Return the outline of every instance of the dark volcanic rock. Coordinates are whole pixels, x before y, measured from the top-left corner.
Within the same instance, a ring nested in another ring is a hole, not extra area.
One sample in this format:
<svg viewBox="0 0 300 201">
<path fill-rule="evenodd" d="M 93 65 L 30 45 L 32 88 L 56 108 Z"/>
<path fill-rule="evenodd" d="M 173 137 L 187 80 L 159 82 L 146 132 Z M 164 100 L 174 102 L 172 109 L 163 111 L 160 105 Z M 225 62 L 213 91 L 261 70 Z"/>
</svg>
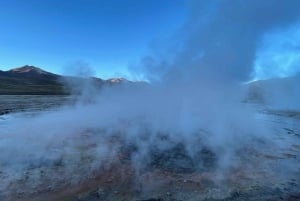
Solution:
<svg viewBox="0 0 300 201">
<path fill-rule="evenodd" d="M 8 114 L 10 111 L 6 109 L 2 110 L 0 110 L 0 116 L 3 115 Z"/>
<path fill-rule="evenodd" d="M 161 150 L 154 148 L 153 149 L 150 155 L 150 162 L 149 167 L 153 168 L 158 168 L 169 171 L 180 173 L 185 173 L 194 172 L 198 170 L 203 170 L 211 169 L 215 166 L 216 158 L 215 154 L 207 148 L 202 148 L 198 151 L 196 155 L 194 156 L 189 155 L 184 145 L 180 143 L 175 146 L 166 150 Z"/>
<path fill-rule="evenodd" d="M 154 150 L 151 152 L 149 168 L 150 167 L 158 168 L 170 171 L 179 172 L 183 172 L 181 173 L 188 172 L 192 172 L 195 170 L 195 166 L 194 162 L 191 157 L 187 155 L 185 148 L 182 144 L 179 144 L 167 150 L 152 149 Z"/>
</svg>

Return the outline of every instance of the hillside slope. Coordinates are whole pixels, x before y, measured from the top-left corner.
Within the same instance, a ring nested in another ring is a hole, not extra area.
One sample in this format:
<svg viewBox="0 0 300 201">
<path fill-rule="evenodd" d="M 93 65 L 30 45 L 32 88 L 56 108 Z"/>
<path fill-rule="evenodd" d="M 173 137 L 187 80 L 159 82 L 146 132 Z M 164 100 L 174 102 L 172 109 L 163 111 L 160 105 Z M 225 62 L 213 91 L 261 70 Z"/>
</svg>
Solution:
<svg viewBox="0 0 300 201">
<path fill-rule="evenodd" d="M 300 75 L 294 75 L 296 76 L 281 78 L 275 78 L 267 80 L 261 80 L 257 81 L 247 84 L 247 102 L 255 102 L 262 103 L 276 107 L 281 108 L 290 108 L 288 109 L 296 108 L 300 108 Z"/>
<path fill-rule="evenodd" d="M 43 95 L 50 94 L 48 95 L 55 94 L 66 94 L 67 92 L 63 85 L 61 81 L 60 83 L 61 76 L 44 71 L 42 69 L 32 66 L 22 66 L 24 67 L 17 68 L 7 71 L 0 71 L 0 94 L 5 94 L 5 95 L 9 94 L 18 95 L 24 94 L 28 95 L 35 94 Z"/>
<path fill-rule="evenodd" d="M 48 72 L 41 69 L 33 66 L 26 65 L 19 68 L 15 68 L 7 71 L 0 71 L 0 95 L 64 95 L 69 94 L 73 91 L 72 87 L 80 86 L 84 82 L 89 78 L 84 78 L 64 76 L 59 75 Z M 103 79 L 93 77 L 88 80 L 97 87 L 100 87 L 104 85 L 112 85 L 124 83 L 128 83 L 129 81 L 123 78 L 114 78 L 106 80 L 101 80 Z"/>
</svg>

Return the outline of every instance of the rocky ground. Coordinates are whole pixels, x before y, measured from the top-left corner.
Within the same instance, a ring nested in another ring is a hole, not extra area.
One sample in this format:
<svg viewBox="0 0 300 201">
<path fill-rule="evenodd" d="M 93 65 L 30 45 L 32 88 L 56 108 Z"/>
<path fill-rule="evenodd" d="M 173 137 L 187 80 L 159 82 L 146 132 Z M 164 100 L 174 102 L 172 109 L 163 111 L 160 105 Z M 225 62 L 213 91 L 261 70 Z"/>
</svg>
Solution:
<svg viewBox="0 0 300 201">
<path fill-rule="evenodd" d="M 286 200 L 295 201 L 300 200 L 300 120 L 298 112 L 266 111 L 259 114 L 261 119 L 266 123 L 272 125 L 274 133 L 273 143 L 258 140 L 238 150 L 233 161 L 238 161 L 238 165 L 230 166 L 226 168 L 220 168 L 218 164 L 219 159 L 213 151 L 201 144 L 196 156 L 196 160 L 187 153 L 185 147 L 180 143 L 162 151 L 154 146 L 150 151 L 149 158 L 137 166 L 132 157 L 136 151 L 136 147 L 131 144 L 123 143 L 122 138 L 116 136 L 99 140 L 94 139 L 94 131 L 87 131 L 78 135 L 73 141 L 80 142 L 73 151 L 68 153 L 61 158 L 54 158 L 40 159 L 27 165 L 21 172 L 10 171 L 5 168 L 5 164 L 1 163 L 0 177 L 1 181 L 0 188 L 0 200 L 7 201 L 145 201 L 228 201 L 247 200 L 251 201 L 264 200 Z M 95 153 L 101 145 L 106 146 L 107 153 L 100 158 L 95 158 Z M 71 143 L 69 140 L 61 143 Z M 53 152 L 58 151 L 53 148 Z"/>
</svg>

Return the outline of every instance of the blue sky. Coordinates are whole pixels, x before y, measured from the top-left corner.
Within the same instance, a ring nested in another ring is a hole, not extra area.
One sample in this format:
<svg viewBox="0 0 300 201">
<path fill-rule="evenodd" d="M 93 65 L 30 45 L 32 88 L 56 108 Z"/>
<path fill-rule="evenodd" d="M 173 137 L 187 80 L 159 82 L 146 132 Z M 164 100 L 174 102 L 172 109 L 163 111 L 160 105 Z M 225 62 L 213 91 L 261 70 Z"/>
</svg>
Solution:
<svg viewBox="0 0 300 201">
<path fill-rule="evenodd" d="M 86 64 L 93 69 L 97 76 L 106 78 L 116 76 L 121 76 L 128 75 L 127 68 L 128 65 L 137 61 L 146 53 L 150 44 L 154 41 L 163 38 L 167 38 L 175 32 L 182 24 L 185 18 L 186 12 L 186 6 L 183 0 L 74 0 L 10 0 L 8 1 L 0 1 L 0 69 L 4 70 L 28 64 L 38 66 L 50 71 L 58 73 L 70 73 L 69 67 L 78 64 Z"/>
<path fill-rule="evenodd" d="M 168 42 L 174 34 L 179 33 L 178 29 L 182 28 L 191 8 L 187 0 L 6 0 L 0 1 L 0 69 L 4 70 L 25 65 L 34 65 L 53 72 L 63 74 L 76 74 L 78 68 L 82 66 L 90 67 L 92 72 L 101 78 L 118 77 L 125 77 L 131 79 L 136 79 L 130 72 L 130 66 L 135 65 L 150 51 L 149 47 L 161 42 L 163 46 L 168 46 Z M 266 79 L 274 77 L 282 77 L 294 75 L 300 72 L 300 24 L 296 23 L 286 29 L 276 30 L 265 34 L 261 40 L 256 53 L 256 60 L 253 67 L 253 79 Z"/>
<path fill-rule="evenodd" d="M 267 79 L 275 77 L 285 77 L 292 76 L 296 74 L 300 73 L 300 23 L 296 23 L 284 29 L 275 30 L 269 33 L 266 33 L 262 40 L 261 44 L 257 51 L 257 58 L 255 62 L 254 71 L 254 79 Z"/>
</svg>

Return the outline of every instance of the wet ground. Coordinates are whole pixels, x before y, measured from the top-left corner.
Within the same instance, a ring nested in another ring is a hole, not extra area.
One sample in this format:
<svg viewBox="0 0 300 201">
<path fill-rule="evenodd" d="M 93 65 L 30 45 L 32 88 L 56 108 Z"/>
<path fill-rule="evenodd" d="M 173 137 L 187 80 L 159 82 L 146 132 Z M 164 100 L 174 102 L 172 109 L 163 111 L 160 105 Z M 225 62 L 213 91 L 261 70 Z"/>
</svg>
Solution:
<svg viewBox="0 0 300 201">
<path fill-rule="evenodd" d="M 58 95 L 60 96 L 52 95 L 0 95 L 0 116 L 6 114 L 18 112 L 27 112 L 42 111 L 60 106 L 69 102 L 73 99 L 72 98 L 71 96 Z"/>
<path fill-rule="evenodd" d="M 257 116 L 263 124 L 269 125 L 273 133 L 272 142 L 257 139 L 239 149 L 231 160 L 238 161 L 238 165 L 221 169 L 216 164 L 218 159 L 214 153 L 202 144 L 196 154 L 199 160 L 190 157 L 180 142 L 166 150 L 160 151 L 153 146 L 149 158 L 141 168 L 136 168 L 132 156 L 136 150 L 135 146 L 130 144 L 124 144 L 121 138 L 117 136 L 101 139 L 94 135 L 95 132 L 106 132 L 104 131 L 86 131 L 65 142 L 65 146 L 80 141 L 75 152 L 70 152 L 63 157 L 68 158 L 68 163 L 63 159 L 43 159 L 31 164 L 19 174 L 15 172 L 7 172 L 2 164 L 0 171 L 0 200 L 7 201 L 131 201 L 229 201 L 248 200 L 252 201 L 261 200 L 286 200 L 295 201 L 300 200 L 300 122 L 299 113 L 295 111 L 279 111 L 266 110 L 258 112 Z M 6 102 L 6 107 L 1 103 L 2 111 L 9 107 L 10 114 L 3 114 L 0 129 L 5 129 L 5 123 L 10 115 L 17 115 L 16 111 L 36 111 L 44 108 L 54 108 L 66 101 L 68 97 L 38 97 L 34 96 L 21 99 L 11 96 L 5 100 L 0 96 L 0 101 Z M 101 162 L 97 161 L 92 153 L 102 145 L 113 151 L 101 158 Z M 201 161 L 200 165 L 194 161 Z M 20 109 L 16 109 L 18 104 Z M 12 181 L 11 176 L 15 177 Z"/>
</svg>

